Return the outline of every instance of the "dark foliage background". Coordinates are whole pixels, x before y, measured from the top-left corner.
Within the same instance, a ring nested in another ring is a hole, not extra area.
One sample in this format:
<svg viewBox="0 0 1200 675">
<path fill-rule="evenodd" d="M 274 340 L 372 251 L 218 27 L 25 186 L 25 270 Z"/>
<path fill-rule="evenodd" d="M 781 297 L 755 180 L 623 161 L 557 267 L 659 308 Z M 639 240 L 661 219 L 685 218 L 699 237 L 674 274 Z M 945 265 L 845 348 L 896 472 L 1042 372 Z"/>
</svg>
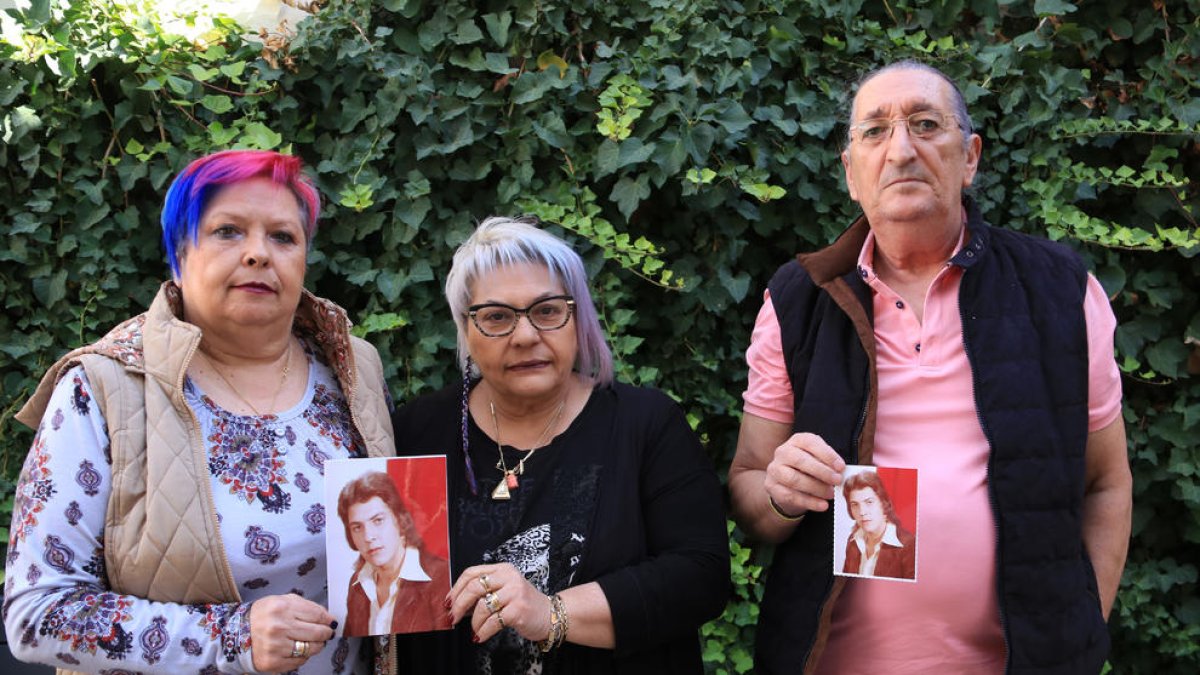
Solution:
<svg viewBox="0 0 1200 675">
<path fill-rule="evenodd" d="M 806 0 L 479 1 L 347 0 L 332 2 L 290 38 L 248 43 L 221 24 L 201 46 L 166 34 L 153 22 L 107 2 L 41 2 L 0 18 L 0 394 L 0 491 L 5 510 L 32 434 L 10 418 L 52 360 L 144 308 L 167 273 L 158 242 L 157 213 L 168 178 L 196 155 L 229 147 L 272 147 L 304 156 L 329 200 L 309 267 L 309 287 L 345 306 L 382 353 L 397 400 L 436 388 L 453 378 L 453 328 L 439 291 L 454 247 L 487 214 L 537 214 L 578 245 L 593 274 L 594 292 L 625 380 L 662 387 L 681 401 L 718 466 L 726 466 L 734 448 L 745 370 L 742 356 L 767 278 L 791 254 L 829 242 L 857 212 L 845 193 L 839 159 L 849 84 L 863 70 L 906 56 L 928 61 L 961 82 L 986 148 L 975 194 L 992 222 L 1069 241 L 1091 263 L 1118 313 L 1117 356 L 1123 372 L 1136 505 L 1130 558 L 1113 620 L 1113 670 L 1122 673 L 1195 673 L 1200 666 L 1200 479 L 1200 383 L 1200 245 L 1195 214 L 1200 163 L 1200 3 L 1192 1 L 1122 3 Z M 706 659 L 713 672 L 747 672 L 765 550 L 751 548 L 731 529 L 739 598 L 705 632 Z"/>
</svg>

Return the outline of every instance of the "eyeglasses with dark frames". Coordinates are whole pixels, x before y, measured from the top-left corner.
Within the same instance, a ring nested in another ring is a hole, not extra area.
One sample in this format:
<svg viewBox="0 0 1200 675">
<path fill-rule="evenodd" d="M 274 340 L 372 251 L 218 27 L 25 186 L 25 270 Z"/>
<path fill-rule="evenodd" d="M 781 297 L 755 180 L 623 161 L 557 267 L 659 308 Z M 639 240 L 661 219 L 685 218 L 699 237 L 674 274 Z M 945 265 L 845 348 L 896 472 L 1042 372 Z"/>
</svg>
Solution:
<svg viewBox="0 0 1200 675">
<path fill-rule="evenodd" d="M 544 298 L 524 308 L 518 308 L 502 303 L 487 303 L 468 306 L 467 314 L 481 333 L 488 337 L 504 337 L 514 332 L 521 316 L 525 316 L 533 327 L 539 331 L 552 331 L 564 327 L 572 317 L 575 305 L 573 297 L 569 295 L 559 295 Z"/>
<path fill-rule="evenodd" d="M 867 146 L 885 142 L 891 138 L 896 124 L 905 124 L 910 137 L 925 140 L 932 139 L 954 126 L 957 120 L 955 115 L 932 110 L 926 110 L 913 113 L 905 117 L 895 118 L 873 118 L 864 120 L 850 126 L 851 139 Z"/>
</svg>

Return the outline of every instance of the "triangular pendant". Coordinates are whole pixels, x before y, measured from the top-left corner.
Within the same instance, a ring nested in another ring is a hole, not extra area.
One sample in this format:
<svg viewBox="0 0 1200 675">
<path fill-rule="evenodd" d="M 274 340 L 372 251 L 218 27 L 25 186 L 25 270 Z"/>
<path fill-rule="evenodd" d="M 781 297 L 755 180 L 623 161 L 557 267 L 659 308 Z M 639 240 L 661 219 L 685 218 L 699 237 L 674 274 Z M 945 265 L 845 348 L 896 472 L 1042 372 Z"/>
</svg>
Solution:
<svg viewBox="0 0 1200 675">
<path fill-rule="evenodd" d="M 491 494 L 491 499 L 499 501 L 509 500 L 511 496 L 506 480 L 502 477 Z"/>
</svg>

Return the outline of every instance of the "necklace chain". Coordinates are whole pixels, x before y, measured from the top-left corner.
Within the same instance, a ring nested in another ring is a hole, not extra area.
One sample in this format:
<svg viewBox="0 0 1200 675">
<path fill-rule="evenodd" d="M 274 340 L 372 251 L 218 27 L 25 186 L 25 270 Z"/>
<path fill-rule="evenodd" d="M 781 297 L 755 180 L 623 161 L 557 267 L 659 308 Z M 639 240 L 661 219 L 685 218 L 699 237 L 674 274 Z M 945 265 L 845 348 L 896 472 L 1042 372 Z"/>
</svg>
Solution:
<svg viewBox="0 0 1200 675">
<path fill-rule="evenodd" d="M 489 399 L 489 410 L 496 434 L 496 440 L 499 459 L 495 467 L 503 472 L 503 476 L 492 493 L 492 499 L 497 500 L 506 500 L 510 498 L 510 491 L 515 489 L 519 486 L 518 476 L 523 475 L 525 462 L 539 449 L 544 446 L 545 441 L 552 430 L 556 427 L 565 407 L 568 396 L 564 395 L 547 425 L 543 430 L 531 448 L 521 457 L 513 468 L 509 469 L 504 458 L 503 447 L 500 428 L 493 400 Z"/>
<path fill-rule="evenodd" d="M 198 350 L 230 391 L 258 417 L 265 416 L 249 400 L 242 395 L 213 359 L 204 350 Z M 281 377 L 272 396 L 268 410 L 269 414 L 274 411 L 277 400 L 287 381 L 290 373 L 292 359 L 293 343 L 290 336 L 285 354 L 285 362 Z"/>
</svg>

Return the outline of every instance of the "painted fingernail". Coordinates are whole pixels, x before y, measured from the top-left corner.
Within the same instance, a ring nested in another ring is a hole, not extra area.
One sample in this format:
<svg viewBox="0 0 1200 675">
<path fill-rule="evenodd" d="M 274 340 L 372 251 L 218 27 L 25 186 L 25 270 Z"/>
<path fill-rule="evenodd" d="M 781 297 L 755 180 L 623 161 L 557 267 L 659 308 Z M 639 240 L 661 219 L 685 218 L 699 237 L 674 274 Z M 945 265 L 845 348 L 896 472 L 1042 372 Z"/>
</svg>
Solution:
<svg viewBox="0 0 1200 675">
<path fill-rule="evenodd" d="M 474 643 L 478 643 L 480 642 L 480 638 L 477 634 L 473 634 L 472 638 L 472 642 Z"/>
<path fill-rule="evenodd" d="M 448 597 L 447 597 L 444 602 L 444 606 L 447 610 L 448 609 L 452 606 L 452 602 L 450 598 Z"/>
<path fill-rule="evenodd" d="M 334 630 L 336 630 L 339 624 L 337 620 L 333 620 L 330 624 L 330 628 Z"/>
</svg>

